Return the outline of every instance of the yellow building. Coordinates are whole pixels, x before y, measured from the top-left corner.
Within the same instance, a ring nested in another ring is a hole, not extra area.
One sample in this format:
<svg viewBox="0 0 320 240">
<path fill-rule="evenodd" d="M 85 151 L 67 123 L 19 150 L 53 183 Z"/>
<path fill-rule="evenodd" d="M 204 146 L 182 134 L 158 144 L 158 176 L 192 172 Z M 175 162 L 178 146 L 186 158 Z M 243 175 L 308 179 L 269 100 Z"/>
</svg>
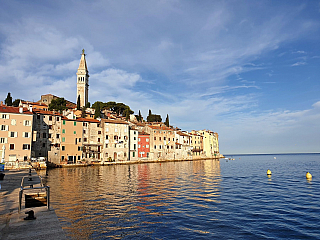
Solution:
<svg viewBox="0 0 320 240">
<path fill-rule="evenodd" d="M 14 165 L 18 162 L 22 162 L 30 160 L 31 156 L 32 134 L 33 113 L 21 107 L 13 107 L 2 105 L 0 107 L 0 157 L 5 161 L 7 166 Z"/>
<path fill-rule="evenodd" d="M 203 136 L 203 153 L 204 153 L 206 157 L 212 158 L 220 156 L 219 155 L 219 149 L 218 138 L 218 134 L 212 131 L 208 130 L 199 130 L 201 131 L 197 131 Z"/>
<path fill-rule="evenodd" d="M 76 162 L 81 160 L 82 158 L 82 153 L 83 149 L 82 132 L 83 128 L 82 127 L 82 122 L 75 120 L 68 119 L 64 117 L 62 118 L 61 131 L 61 145 L 60 152 L 61 160 L 61 164 L 72 163 L 76 163 Z"/>
</svg>

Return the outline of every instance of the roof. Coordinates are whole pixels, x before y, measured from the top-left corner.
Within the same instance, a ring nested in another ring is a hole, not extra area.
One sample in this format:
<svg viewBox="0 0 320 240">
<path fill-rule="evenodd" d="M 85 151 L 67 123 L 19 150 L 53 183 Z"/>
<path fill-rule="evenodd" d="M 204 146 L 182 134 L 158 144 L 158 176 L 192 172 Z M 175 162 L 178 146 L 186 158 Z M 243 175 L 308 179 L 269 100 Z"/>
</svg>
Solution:
<svg viewBox="0 0 320 240">
<path fill-rule="evenodd" d="M 125 124 L 129 125 L 129 123 L 125 121 L 121 120 L 116 120 L 106 119 L 102 119 L 102 121 L 106 123 L 119 124 Z"/>
<path fill-rule="evenodd" d="M 147 126 L 151 128 L 151 129 L 164 130 L 172 131 L 174 130 L 170 128 L 165 126 Z"/>
<path fill-rule="evenodd" d="M 33 109 L 33 113 L 38 114 L 48 115 L 63 116 L 57 111 L 47 111 L 40 109 Z"/>
<path fill-rule="evenodd" d="M 28 108 L 23 108 L 22 107 L 23 111 L 24 112 L 20 113 L 19 109 L 21 108 L 19 107 L 15 107 L 2 105 L 1 107 L 0 105 L 0 112 L 5 113 L 9 113 L 22 114 L 34 114 L 27 109 Z"/>
<path fill-rule="evenodd" d="M 100 123 L 100 121 L 96 119 L 86 118 L 79 118 L 75 119 L 76 121 L 85 122 Z"/>
<path fill-rule="evenodd" d="M 43 106 L 48 107 L 48 105 L 44 103 L 38 102 L 32 102 L 26 101 L 22 101 L 21 100 L 22 104 L 35 105 Z"/>
<path fill-rule="evenodd" d="M 138 132 L 138 135 L 151 135 L 143 131 L 142 132 Z"/>
<path fill-rule="evenodd" d="M 190 135 L 179 131 L 176 133 L 181 136 L 185 136 L 190 137 Z"/>
</svg>

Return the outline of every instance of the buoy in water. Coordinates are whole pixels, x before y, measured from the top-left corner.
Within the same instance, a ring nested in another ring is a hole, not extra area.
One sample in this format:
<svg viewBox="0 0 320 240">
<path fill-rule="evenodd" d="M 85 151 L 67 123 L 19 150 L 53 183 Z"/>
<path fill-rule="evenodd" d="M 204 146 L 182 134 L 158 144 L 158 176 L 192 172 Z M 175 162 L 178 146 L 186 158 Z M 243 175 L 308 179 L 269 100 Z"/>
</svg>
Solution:
<svg viewBox="0 0 320 240">
<path fill-rule="evenodd" d="M 271 175 L 272 174 L 271 170 L 268 169 L 267 171 L 267 175 Z"/>
<path fill-rule="evenodd" d="M 306 174 L 306 178 L 308 179 L 312 179 L 312 175 L 308 172 Z"/>
</svg>

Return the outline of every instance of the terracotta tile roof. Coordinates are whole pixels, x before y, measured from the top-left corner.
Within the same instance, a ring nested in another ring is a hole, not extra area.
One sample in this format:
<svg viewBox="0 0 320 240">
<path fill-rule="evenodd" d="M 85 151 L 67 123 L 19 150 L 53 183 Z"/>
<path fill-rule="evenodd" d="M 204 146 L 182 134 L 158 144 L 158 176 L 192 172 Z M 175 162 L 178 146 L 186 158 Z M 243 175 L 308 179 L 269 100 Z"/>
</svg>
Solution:
<svg viewBox="0 0 320 240">
<path fill-rule="evenodd" d="M 2 105 L 1 107 L 0 105 L 0 112 L 5 113 L 11 113 L 22 114 L 22 113 L 19 112 L 19 107 L 15 107 Z M 27 109 L 28 108 L 23 108 L 23 114 L 24 114 L 34 114 Z"/>
<path fill-rule="evenodd" d="M 100 121 L 96 119 L 86 118 L 78 118 L 74 120 L 82 122 L 87 122 L 100 123 Z"/>
<path fill-rule="evenodd" d="M 119 124 L 125 124 L 129 125 L 129 123 L 125 121 L 121 120 L 116 120 L 106 119 L 102 119 L 102 122 L 108 123 Z"/>
<path fill-rule="evenodd" d="M 142 132 L 138 132 L 138 135 L 151 135 L 143 131 Z"/>
<path fill-rule="evenodd" d="M 189 137 L 191 135 L 178 131 L 180 132 L 177 132 L 178 135 L 183 136 L 188 136 Z"/>
<path fill-rule="evenodd" d="M 33 113 L 47 115 L 62 116 L 58 111 L 52 112 L 54 111 L 47 111 L 39 109 L 33 109 Z"/>
<path fill-rule="evenodd" d="M 174 130 L 165 126 L 147 126 L 151 128 L 151 129 L 164 130 L 172 131 Z"/>
</svg>

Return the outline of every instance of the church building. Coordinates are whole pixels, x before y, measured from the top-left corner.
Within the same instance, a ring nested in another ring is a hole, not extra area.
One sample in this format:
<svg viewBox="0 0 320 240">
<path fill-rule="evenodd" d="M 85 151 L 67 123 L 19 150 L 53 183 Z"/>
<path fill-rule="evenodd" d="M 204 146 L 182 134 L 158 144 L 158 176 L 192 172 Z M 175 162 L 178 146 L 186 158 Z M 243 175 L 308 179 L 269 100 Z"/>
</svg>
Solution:
<svg viewBox="0 0 320 240">
<path fill-rule="evenodd" d="M 80 107 L 86 106 L 88 102 L 88 93 L 89 83 L 88 85 L 89 79 L 89 70 L 88 72 L 85 56 L 86 56 L 85 51 L 83 48 L 82 52 L 79 67 L 77 73 L 77 101 L 80 100 Z"/>
</svg>

